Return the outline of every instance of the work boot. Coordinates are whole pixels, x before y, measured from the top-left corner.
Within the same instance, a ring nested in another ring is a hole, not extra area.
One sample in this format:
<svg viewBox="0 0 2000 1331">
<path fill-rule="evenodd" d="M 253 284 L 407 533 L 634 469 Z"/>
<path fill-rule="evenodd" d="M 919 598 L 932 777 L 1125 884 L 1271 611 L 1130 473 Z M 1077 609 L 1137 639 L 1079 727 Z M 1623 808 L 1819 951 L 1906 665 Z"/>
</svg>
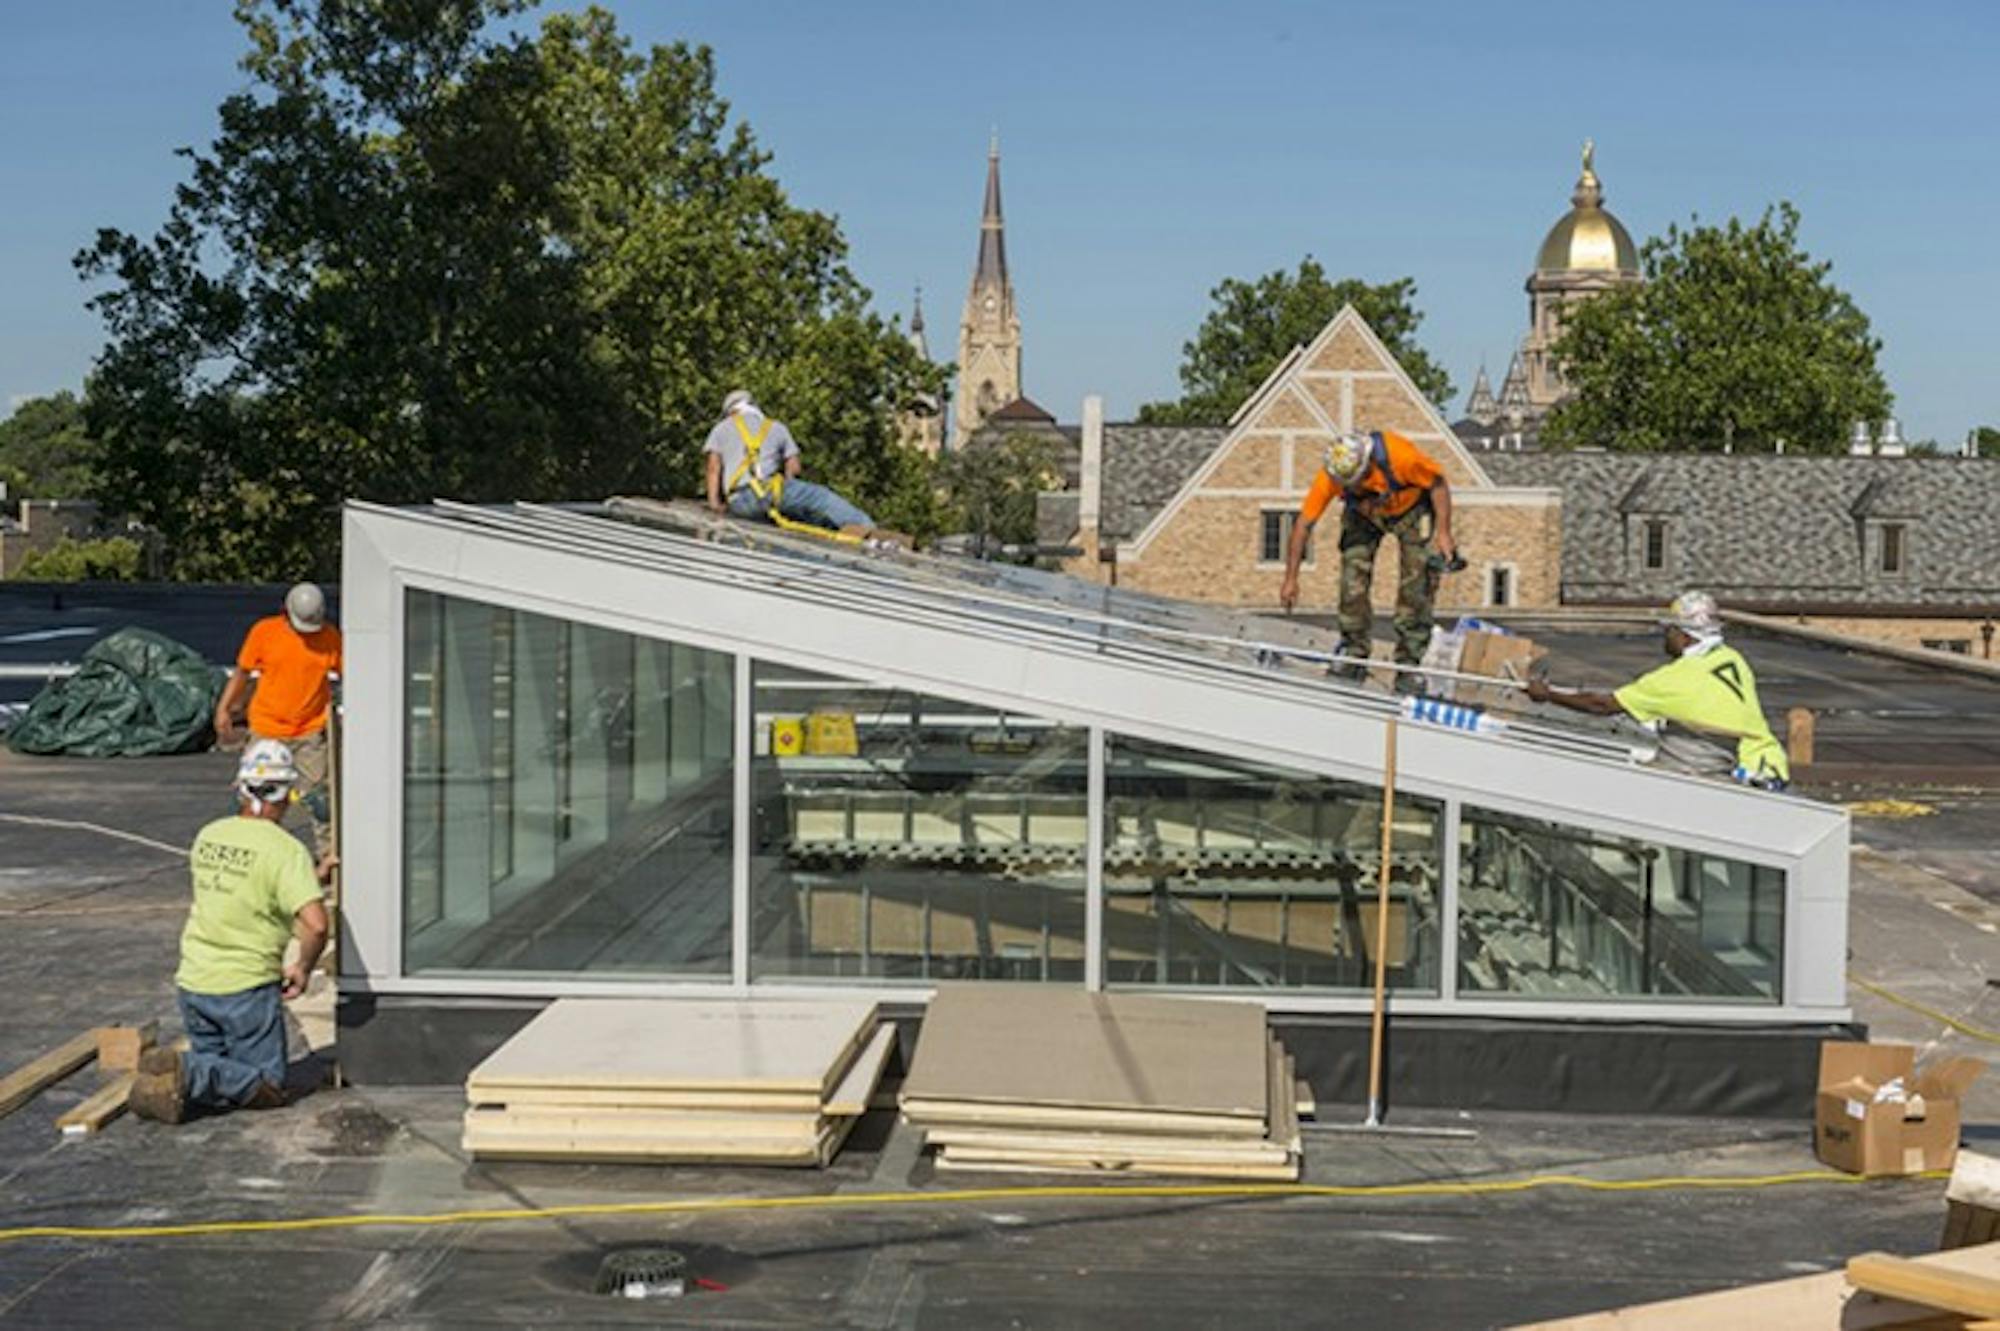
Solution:
<svg viewBox="0 0 2000 1331">
<path fill-rule="evenodd" d="M 1343 682 L 1366 683 L 1368 654 L 1365 650 L 1357 654 L 1344 639 L 1335 649 L 1334 660 L 1327 669 L 1328 677 Z"/>
<path fill-rule="evenodd" d="M 260 1081 L 251 1098 L 245 1103 L 244 1108 L 255 1110 L 265 1110 L 285 1107 L 289 1102 L 283 1089 L 268 1082 Z"/>
<path fill-rule="evenodd" d="M 136 1071 L 141 1074 L 161 1074 L 172 1072 L 178 1077 L 181 1067 L 181 1055 L 179 1049 L 169 1046 L 151 1046 L 140 1052 Z"/>
<path fill-rule="evenodd" d="M 1427 697 L 1429 693 L 1428 682 L 1423 675 L 1409 671 L 1398 671 L 1394 687 L 1396 694 L 1420 698 Z"/>
<path fill-rule="evenodd" d="M 178 1050 L 153 1051 L 172 1055 L 171 1067 L 158 1071 L 143 1071 L 135 1078 L 127 1099 L 127 1106 L 135 1116 L 167 1124 L 181 1124 L 186 1118 L 185 1092 Z"/>
</svg>

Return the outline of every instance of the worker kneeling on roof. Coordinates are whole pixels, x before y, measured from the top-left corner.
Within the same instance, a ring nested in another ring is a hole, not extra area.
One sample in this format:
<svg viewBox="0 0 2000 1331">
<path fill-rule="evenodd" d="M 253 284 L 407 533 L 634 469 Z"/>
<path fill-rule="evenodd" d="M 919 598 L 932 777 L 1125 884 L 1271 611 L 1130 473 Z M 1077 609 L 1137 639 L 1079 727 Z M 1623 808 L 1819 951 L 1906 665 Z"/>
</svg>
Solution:
<svg viewBox="0 0 2000 1331">
<path fill-rule="evenodd" d="M 330 853 L 315 866 L 304 845 L 280 826 L 300 777 L 289 748 L 276 740 L 257 740 L 245 751 L 236 776 L 239 813 L 210 822 L 198 835 L 190 852 L 193 899 L 183 935 L 176 986 L 190 1049 L 156 1048 L 145 1051 L 128 1102 L 134 1114 L 168 1123 L 182 1122 L 190 1109 L 274 1108 L 286 1103 L 287 1044 L 281 1001 L 302 995 L 327 939 L 329 926 L 320 886 L 330 878 L 336 861 Z M 297 958 L 284 962 L 287 943 L 297 938 Z"/>
<path fill-rule="evenodd" d="M 1736 781 L 1775 792 L 1789 786 L 1790 771 L 1784 750 L 1774 737 L 1761 708 L 1754 674 L 1742 654 L 1725 644 L 1715 599 L 1701 592 L 1688 592 L 1674 600 L 1662 621 L 1668 662 L 1611 693 L 1553 689 L 1542 678 L 1529 682 L 1527 696 L 1582 712 L 1611 715 L 1623 712 L 1644 725 L 1655 726 L 1668 722 L 1737 741 Z"/>
<path fill-rule="evenodd" d="M 876 530 L 872 518 L 831 488 L 801 479 L 800 447 L 784 423 L 766 415 L 745 389 L 728 393 L 723 402 L 724 418 L 711 430 L 704 444 L 707 504 L 715 512 L 769 522 L 777 518 L 842 532 L 853 537 L 867 537 Z"/>
<path fill-rule="evenodd" d="M 1298 574 L 1311 531 L 1337 496 L 1343 500 L 1340 530 L 1339 655 L 1352 659 L 1334 673 L 1361 679 L 1371 648 L 1373 574 L 1377 549 L 1386 535 L 1395 537 L 1399 550 L 1394 659 L 1407 666 L 1420 665 L 1431 638 L 1437 584 L 1443 572 L 1457 562 L 1450 489 L 1440 464 L 1405 437 L 1391 431 L 1343 434 L 1329 448 L 1293 526 L 1279 597 L 1284 609 L 1292 609 L 1299 594 Z M 1422 692 L 1421 677 L 1410 672 L 1398 675 L 1399 690 Z"/>
</svg>

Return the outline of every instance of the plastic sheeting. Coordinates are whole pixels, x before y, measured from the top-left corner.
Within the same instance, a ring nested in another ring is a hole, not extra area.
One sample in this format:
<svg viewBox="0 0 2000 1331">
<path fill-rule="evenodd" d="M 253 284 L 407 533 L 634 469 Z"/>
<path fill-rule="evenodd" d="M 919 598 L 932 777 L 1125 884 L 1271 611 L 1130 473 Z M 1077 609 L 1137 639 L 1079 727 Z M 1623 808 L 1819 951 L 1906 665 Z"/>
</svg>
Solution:
<svg viewBox="0 0 2000 1331">
<path fill-rule="evenodd" d="M 213 742 L 212 719 L 222 686 L 221 675 L 201 655 L 177 641 L 144 629 L 129 628 L 115 632 L 89 649 L 76 673 L 43 689 L 8 733 L 8 744 L 18 753 L 91 757 L 131 757 L 199 751 Z"/>
</svg>

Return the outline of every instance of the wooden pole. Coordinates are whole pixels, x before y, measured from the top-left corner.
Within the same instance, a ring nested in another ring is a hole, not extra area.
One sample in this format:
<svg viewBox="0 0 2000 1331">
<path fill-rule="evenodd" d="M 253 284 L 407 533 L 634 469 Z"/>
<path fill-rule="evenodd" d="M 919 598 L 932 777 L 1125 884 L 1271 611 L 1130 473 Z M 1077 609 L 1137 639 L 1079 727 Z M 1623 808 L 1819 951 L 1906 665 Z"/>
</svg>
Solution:
<svg viewBox="0 0 2000 1331">
<path fill-rule="evenodd" d="M 1381 1114 L 1389 920 L 1391 860 L 1397 757 L 1397 719 L 1392 716 L 1386 724 L 1382 800 L 1381 847 L 1378 880 L 1377 925 L 1374 948 L 1374 970 L 1367 1126 L 1381 1126 Z"/>
</svg>

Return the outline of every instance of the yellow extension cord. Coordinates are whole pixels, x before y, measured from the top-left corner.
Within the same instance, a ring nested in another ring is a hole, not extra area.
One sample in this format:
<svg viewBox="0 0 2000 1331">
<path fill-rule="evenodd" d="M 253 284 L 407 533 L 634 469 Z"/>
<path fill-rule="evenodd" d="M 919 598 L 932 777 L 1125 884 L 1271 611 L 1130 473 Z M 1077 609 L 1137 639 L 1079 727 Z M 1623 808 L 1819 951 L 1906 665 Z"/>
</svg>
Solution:
<svg viewBox="0 0 2000 1331">
<path fill-rule="evenodd" d="M 1367 1185 L 1247 1184 L 1124 1186 L 1063 1185 L 938 1191 L 745 1197 L 621 1203 L 589 1203 L 533 1208 L 452 1211 L 427 1214 L 360 1213 L 265 1220 L 233 1220 L 126 1226 L 28 1226 L 0 1229 L 0 1243 L 34 1239 L 135 1239 L 288 1232 L 385 1226 L 411 1227 L 556 1220 L 566 1218 L 782 1210 L 863 1209 L 1041 1200 L 1370 1198 L 1493 1196 L 1556 1188 L 1605 1193 L 1692 1190 L 1742 1190 L 1801 1184 L 1858 1184 L 1870 1181 L 1855 1175 L 1815 1170 L 1752 1176 L 1665 1176 L 1620 1181 L 1552 1174 L 1508 1180 Z M 1913 1177 L 1942 1179 L 1945 1171 L 1930 1171 Z"/>
<path fill-rule="evenodd" d="M 1866 980 L 1850 972 L 1848 977 L 1850 982 L 1879 998 L 1928 1018 L 1972 1038 L 1991 1044 L 2000 1044 L 2000 1033 L 1977 1026 L 1916 1001 L 1887 988 Z"/>
</svg>

